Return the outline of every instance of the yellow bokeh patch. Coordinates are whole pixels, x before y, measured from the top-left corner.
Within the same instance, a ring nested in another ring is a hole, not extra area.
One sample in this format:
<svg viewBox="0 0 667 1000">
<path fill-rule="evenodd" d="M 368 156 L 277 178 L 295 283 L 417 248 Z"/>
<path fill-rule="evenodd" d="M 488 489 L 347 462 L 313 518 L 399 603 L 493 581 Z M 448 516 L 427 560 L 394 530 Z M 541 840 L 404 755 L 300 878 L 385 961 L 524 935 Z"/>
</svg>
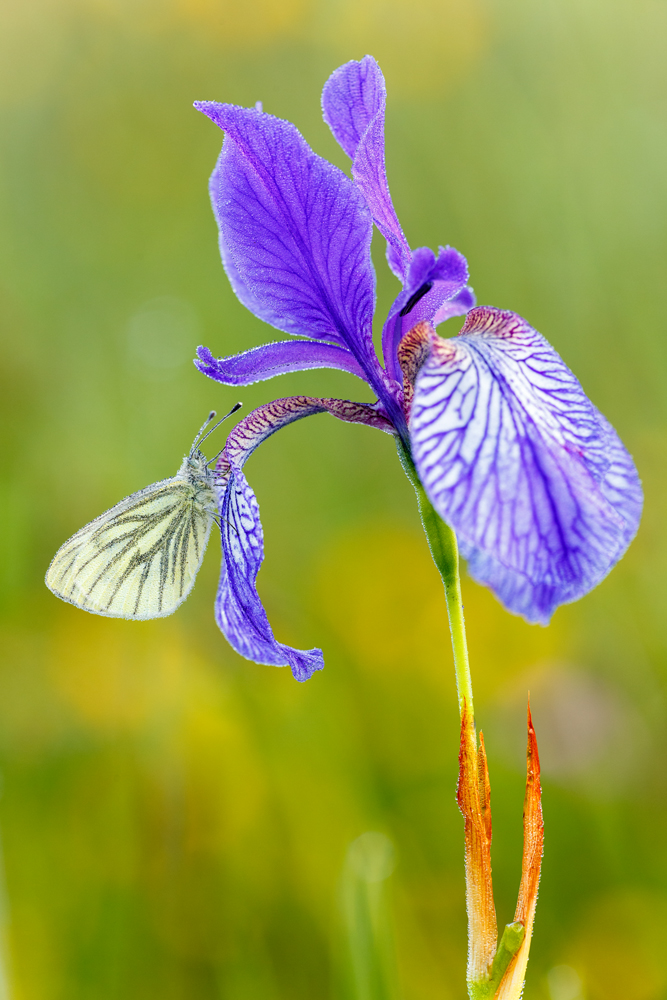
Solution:
<svg viewBox="0 0 667 1000">
<path fill-rule="evenodd" d="M 320 611 L 347 648 L 368 668 L 401 672 L 419 670 L 449 687 L 454 678 L 445 600 L 441 580 L 433 563 L 424 537 L 400 526 L 361 526 L 342 536 L 324 552 L 318 572 L 318 594 Z M 532 664 L 553 657 L 564 642 L 564 627 L 558 622 L 546 629 L 530 625 L 506 611 L 489 591 L 465 577 L 462 586 L 474 690 L 479 697 L 493 696 L 498 688 Z"/>
<path fill-rule="evenodd" d="M 325 551 L 319 567 L 317 596 L 319 611 L 350 653 L 371 669 L 398 671 L 418 669 L 445 675 L 451 661 L 450 644 L 444 598 L 438 573 L 432 563 L 425 539 L 405 529 L 392 525 L 378 526 L 360 526 L 340 537 Z"/>
<path fill-rule="evenodd" d="M 241 3 L 230 0 L 173 0 L 166 7 L 171 7 L 175 19 L 206 32 L 209 40 L 226 48 L 255 46 L 297 34 L 311 7 L 309 0 L 251 0 Z"/>
<path fill-rule="evenodd" d="M 403 94 L 416 96 L 439 91 L 467 72 L 485 50 L 488 36 L 488 21 L 480 3 L 475 0 L 339 0 L 322 4 L 321 16 L 326 26 L 323 37 L 335 52 L 334 62 L 357 58 L 368 52 L 375 56 L 387 77 L 390 95 Z"/>
<path fill-rule="evenodd" d="M 137 730 L 156 718 L 179 710 L 189 681 L 188 673 L 197 669 L 196 658 L 189 649 L 178 627 L 161 621 L 138 624 L 104 619 L 75 612 L 66 614 L 54 634 L 49 666 L 53 682 L 60 694 L 85 724 L 101 730 Z"/>
</svg>

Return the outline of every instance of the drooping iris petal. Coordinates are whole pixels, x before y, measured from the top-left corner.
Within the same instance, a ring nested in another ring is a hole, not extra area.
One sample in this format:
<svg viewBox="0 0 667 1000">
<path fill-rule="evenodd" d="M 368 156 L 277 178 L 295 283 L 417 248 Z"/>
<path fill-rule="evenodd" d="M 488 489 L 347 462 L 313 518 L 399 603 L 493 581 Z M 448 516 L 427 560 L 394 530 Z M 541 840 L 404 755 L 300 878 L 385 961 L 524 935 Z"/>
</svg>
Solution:
<svg viewBox="0 0 667 1000">
<path fill-rule="evenodd" d="M 347 371 L 363 380 L 366 376 L 351 352 L 333 345 L 311 341 L 294 340 L 290 341 L 270 343 L 230 357 L 215 358 L 207 347 L 199 347 L 195 364 L 199 371 L 224 384 L 242 386 L 269 379 L 282 374 L 316 368 L 333 368 Z"/>
<path fill-rule="evenodd" d="M 352 160 L 352 174 L 365 198 L 376 225 L 387 241 L 387 259 L 390 267 L 400 280 L 405 280 L 410 262 L 410 248 L 399 223 L 390 195 L 386 174 L 384 148 L 384 121 L 386 98 L 386 88 L 382 73 L 376 61 L 370 56 L 365 56 L 362 60 L 349 62 L 335 71 L 325 84 L 322 96 L 323 117 L 338 142 Z"/>
<path fill-rule="evenodd" d="M 257 110 L 212 102 L 200 102 L 195 105 L 226 132 L 222 151 L 209 183 L 212 202 L 219 228 L 222 259 L 237 297 L 258 317 L 289 334 L 306 336 L 350 349 L 365 370 L 373 372 L 378 368 L 371 337 L 375 277 L 370 258 L 371 218 L 358 188 L 339 169 L 316 155 L 293 125 Z"/>
<path fill-rule="evenodd" d="M 399 294 L 392 305 L 383 329 L 382 344 L 383 355 L 387 371 L 394 379 L 401 379 L 396 350 L 404 334 L 423 320 L 435 324 L 435 317 L 441 312 L 446 319 L 451 315 L 461 315 L 468 311 L 467 303 L 474 300 L 471 290 L 467 289 L 468 271 L 466 259 L 452 247 L 440 247 L 438 258 L 428 246 L 415 250 L 403 290 Z M 453 310 L 449 315 L 445 315 L 447 305 L 451 302 Z"/>
<path fill-rule="evenodd" d="M 216 601 L 216 620 L 232 646 L 242 655 L 254 661 L 278 666 L 290 665 L 297 680 L 304 680 L 323 667 L 323 657 L 320 649 L 296 650 L 275 640 L 265 612 L 256 590 L 255 581 L 264 556 L 262 530 L 256 498 L 241 470 L 236 469 L 229 472 L 220 503 L 222 534 L 223 564 L 222 579 Z"/>
<path fill-rule="evenodd" d="M 473 577 L 492 588 L 506 606 L 529 621 L 547 623 L 557 605 L 578 599 L 599 583 L 625 551 L 638 526 L 642 502 L 641 487 L 634 464 L 612 428 L 589 401 L 579 383 L 550 345 L 518 315 L 482 306 L 471 311 L 458 339 L 444 341 L 433 334 L 430 352 L 417 377 L 410 424 L 414 460 L 429 497 L 441 516 L 454 528 Z"/>
<path fill-rule="evenodd" d="M 256 588 L 256 579 L 264 557 L 263 536 L 257 500 L 243 473 L 243 467 L 248 457 L 268 437 L 291 422 L 316 413 L 328 412 L 345 421 L 363 423 L 393 433 L 393 427 L 373 406 L 343 400 L 314 398 L 301 396 L 277 400 L 258 408 L 238 424 L 230 434 L 218 466 L 220 476 L 219 501 L 222 547 L 221 577 L 216 602 L 216 621 L 231 645 L 242 655 L 256 662 L 278 666 L 289 665 L 296 679 L 302 681 L 324 666 L 321 649 L 299 650 L 276 641 Z"/>
<path fill-rule="evenodd" d="M 603 452 L 609 463 L 607 468 L 600 462 L 601 488 L 605 497 L 615 509 L 622 512 L 626 526 L 624 539 L 626 547 L 631 542 L 636 532 L 641 516 L 643 505 L 643 492 L 632 457 L 622 443 L 613 427 L 601 413 L 596 410 L 604 440 Z"/>
</svg>

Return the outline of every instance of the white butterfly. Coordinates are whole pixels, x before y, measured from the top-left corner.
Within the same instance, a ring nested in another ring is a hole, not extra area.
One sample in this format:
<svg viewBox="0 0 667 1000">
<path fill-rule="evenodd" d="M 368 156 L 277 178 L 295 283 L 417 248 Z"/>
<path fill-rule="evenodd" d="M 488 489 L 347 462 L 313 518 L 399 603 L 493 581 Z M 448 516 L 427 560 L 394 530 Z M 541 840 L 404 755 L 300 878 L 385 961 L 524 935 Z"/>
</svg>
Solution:
<svg viewBox="0 0 667 1000">
<path fill-rule="evenodd" d="M 107 616 L 138 620 L 167 616 L 174 612 L 190 593 L 203 558 L 213 521 L 218 514 L 215 486 L 217 476 L 198 447 L 221 422 L 201 436 L 216 414 L 214 410 L 197 435 L 189 452 L 175 476 L 153 484 L 127 497 L 78 531 L 56 553 L 46 573 L 45 584 L 56 596 L 86 611 Z M 227 416 L 239 409 L 238 403 Z"/>
</svg>

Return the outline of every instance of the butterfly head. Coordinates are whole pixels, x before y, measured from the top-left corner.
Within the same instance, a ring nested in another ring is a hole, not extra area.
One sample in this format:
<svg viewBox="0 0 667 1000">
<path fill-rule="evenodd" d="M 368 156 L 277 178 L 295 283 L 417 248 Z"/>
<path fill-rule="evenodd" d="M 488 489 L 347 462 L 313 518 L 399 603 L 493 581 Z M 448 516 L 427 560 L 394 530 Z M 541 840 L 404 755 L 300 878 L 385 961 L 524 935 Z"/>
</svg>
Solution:
<svg viewBox="0 0 667 1000">
<path fill-rule="evenodd" d="M 211 411 L 206 421 L 196 436 L 188 455 L 184 460 L 180 473 L 193 482 L 203 482 L 212 483 L 218 478 L 215 469 L 215 462 L 220 452 L 211 460 L 207 460 L 200 449 L 201 443 L 225 420 L 241 407 L 241 403 L 237 403 L 227 414 L 212 427 L 206 430 L 216 416 L 216 411 Z M 214 468 L 209 467 L 212 463 Z"/>
<path fill-rule="evenodd" d="M 183 465 L 183 470 L 191 481 L 201 480 L 209 478 L 213 475 L 213 471 L 208 468 L 208 462 L 205 456 L 198 448 L 191 450 L 189 455 L 185 458 Z"/>
</svg>

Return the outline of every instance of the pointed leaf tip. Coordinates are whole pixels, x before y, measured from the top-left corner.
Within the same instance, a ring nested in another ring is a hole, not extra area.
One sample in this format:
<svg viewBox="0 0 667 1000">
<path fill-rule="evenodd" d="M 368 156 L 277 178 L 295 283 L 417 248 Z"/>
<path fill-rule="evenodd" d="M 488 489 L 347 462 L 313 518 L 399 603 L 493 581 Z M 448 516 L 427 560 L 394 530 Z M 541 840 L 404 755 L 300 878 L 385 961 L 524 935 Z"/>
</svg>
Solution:
<svg viewBox="0 0 667 1000">
<path fill-rule="evenodd" d="M 457 801 L 465 821 L 465 847 L 466 901 L 469 929 L 469 942 L 467 976 L 468 983 L 472 984 L 487 978 L 496 951 L 497 927 L 492 885 L 490 848 L 491 840 L 490 796 L 486 757 L 482 740 L 478 752 L 474 721 L 468 705 L 464 703 L 461 724 L 461 737 L 459 759 L 459 778 L 457 790 Z"/>
<path fill-rule="evenodd" d="M 515 924 L 523 925 L 525 932 L 517 953 L 511 961 L 496 993 L 494 1000 L 520 1000 L 523 991 L 538 894 L 544 839 L 544 827 L 541 803 L 540 763 L 536 736 L 529 704 L 527 714 L 527 778 L 524 805 L 524 844 L 521 881 L 515 916 Z"/>
</svg>

